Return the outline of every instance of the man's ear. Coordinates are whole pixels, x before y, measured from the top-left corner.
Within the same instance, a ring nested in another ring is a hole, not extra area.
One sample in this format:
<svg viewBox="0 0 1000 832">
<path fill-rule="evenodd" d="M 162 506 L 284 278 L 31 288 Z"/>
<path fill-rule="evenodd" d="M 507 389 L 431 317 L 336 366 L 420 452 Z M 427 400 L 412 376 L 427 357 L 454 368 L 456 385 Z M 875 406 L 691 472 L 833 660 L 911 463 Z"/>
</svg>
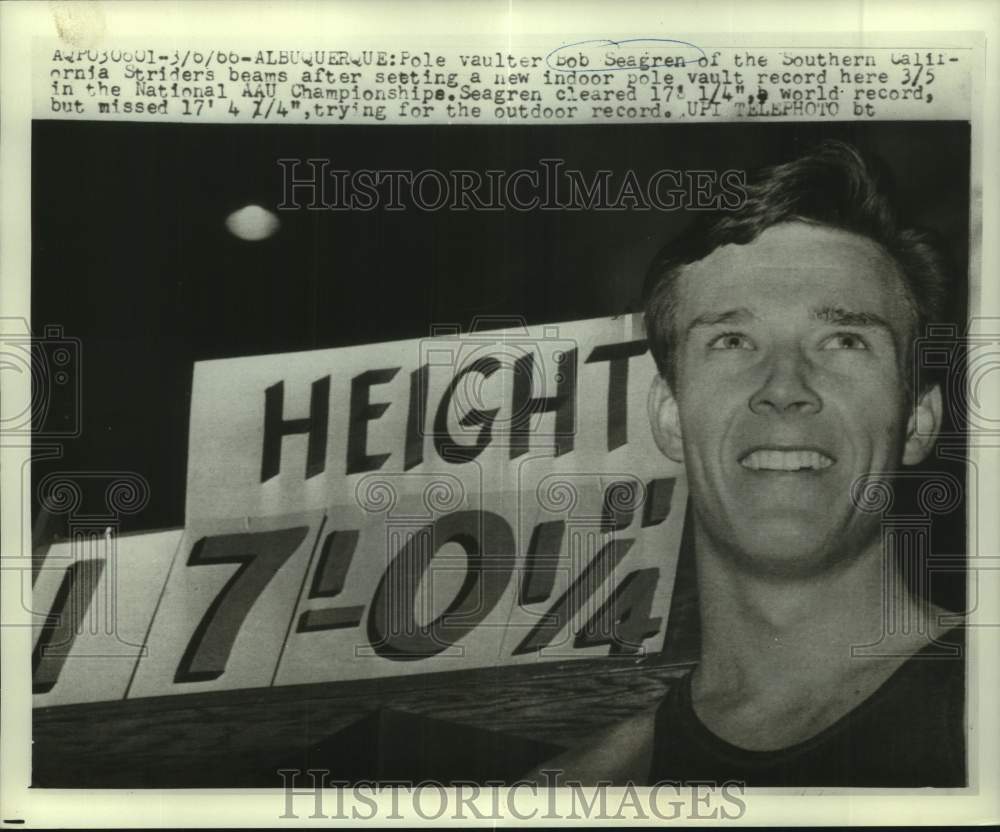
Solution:
<svg viewBox="0 0 1000 832">
<path fill-rule="evenodd" d="M 916 465 L 925 459 L 930 452 L 938 435 L 941 426 L 943 409 L 941 388 L 936 384 L 923 392 L 918 398 L 908 420 L 906 437 L 902 462 L 907 465 Z"/>
<path fill-rule="evenodd" d="M 657 374 L 653 379 L 648 398 L 648 411 L 651 427 L 655 442 L 663 454 L 675 462 L 682 463 L 684 458 L 679 416 L 676 401 L 670 387 L 661 375 Z"/>
</svg>

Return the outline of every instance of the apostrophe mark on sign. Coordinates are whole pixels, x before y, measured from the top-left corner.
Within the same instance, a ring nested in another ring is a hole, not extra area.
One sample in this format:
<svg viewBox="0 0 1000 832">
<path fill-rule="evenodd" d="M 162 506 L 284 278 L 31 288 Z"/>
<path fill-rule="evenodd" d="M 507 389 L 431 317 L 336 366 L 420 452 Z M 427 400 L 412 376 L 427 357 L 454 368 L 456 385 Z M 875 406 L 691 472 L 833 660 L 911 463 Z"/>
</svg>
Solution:
<svg viewBox="0 0 1000 832">
<path fill-rule="evenodd" d="M 357 530 L 332 531 L 324 542 L 309 598 L 334 597 L 342 591 L 347 572 L 357 544 L 359 534 Z"/>
<path fill-rule="evenodd" d="M 675 478 L 656 478 L 647 483 L 645 504 L 642 522 L 642 528 L 660 524 L 670 513 L 672 498 L 675 482 Z"/>
<path fill-rule="evenodd" d="M 359 536 L 358 530 L 343 530 L 330 533 L 325 539 L 308 598 L 329 598 L 337 596 L 342 591 L 350 565 L 357 547 Z M 298 621 L 297 632 L 309 632 L 358 626 L 361 622 L 365 609 L 364 605 L 347 607 L 304 610 Z"/>
<path fill-rule="evenodd" d="M 601 520 L 601 530 L 605 532 L 618 531 L 628 527 L 632 522 L 636 508 L 642 500 L 639 483 L 629 480 L 620 480 L 614 482 L 606 488 L 603 497 Z"/>
<path fill-rule="evenodd" d="M 533 531 L 525 566 L 525 572 L 521 587 L 519 602 L 522 606 L 548 600 L 553 588 L 565 529 L 565 521 L 559 520 L 539 523 Z"/>
</svg>

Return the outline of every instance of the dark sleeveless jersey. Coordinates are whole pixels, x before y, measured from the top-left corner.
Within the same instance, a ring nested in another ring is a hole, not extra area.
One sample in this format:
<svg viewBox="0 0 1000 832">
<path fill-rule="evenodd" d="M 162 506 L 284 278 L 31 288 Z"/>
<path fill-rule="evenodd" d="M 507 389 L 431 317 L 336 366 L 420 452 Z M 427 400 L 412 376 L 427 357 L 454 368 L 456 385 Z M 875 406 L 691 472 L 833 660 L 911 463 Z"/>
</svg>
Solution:
<svg viewBox="0 0 1000 832">
<path fill-rule="evenodd" d="M 905 661 L 876 691 L 846 715 L 811 738 L 784 749 L 752 752 L 732 745 L 710 732 L 693 712 L 690 673 L 672 687 L 656 712 L 651 782 L 740 781 L 748 786 L 957 787 L 966 785 L 964 630 L 955 628 L 938 640 L 961 648 L 958 656 L 950 655 L 936 644 L 930 644 Z"/>
</svg>

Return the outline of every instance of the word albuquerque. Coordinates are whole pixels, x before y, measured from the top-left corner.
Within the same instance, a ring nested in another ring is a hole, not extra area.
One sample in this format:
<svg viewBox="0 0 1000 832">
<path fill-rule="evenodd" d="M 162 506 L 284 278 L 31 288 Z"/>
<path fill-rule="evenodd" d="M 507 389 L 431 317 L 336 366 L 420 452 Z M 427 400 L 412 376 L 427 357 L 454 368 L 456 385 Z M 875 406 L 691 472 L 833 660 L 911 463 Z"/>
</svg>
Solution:
<svg viewBox="0 0 1000 832">
<path fill-rule="evenodd" d="M 577 169 L 563 168 L 564 162 L 558 159 L 539 159 L 539 169 L 497 170 L 347 170 L 330 168 L 331 160 L 322 158 L 300 159 L 277 159 L 282 171 L 283 197 L 278 210 L 404 210 L 409 204 L 423 211 L 454 210 L 500 211 L 510 208 L 521 211 L 581 209 L 596 210 L 737 210 L 746 200 L 745 171 L 683 170 L 661 169 L 641 179 L 635 171 L 598 170 L 589 175 Z"/>
<path fill-rule="evenodd" d="M 494 440 L 494 426 L 500 419 L 501 408 L 475 407 L 455 394 L 476 375 L 481 381 L 506 378 L 504 356 L 486 354 L 458 368 L 444 364 L 444 369 L 454 374 L 430 415 L 431 363 L 425 363 L 410 373 L 405 433 L 402 439 L 404 472 L 424 462 L 426 438 L 430 438 L 436 453 L 445 463 L 460 464 L 475 460 Z M 535 396 L 532 390 L 545 383 L 545 370 L 530 350 L 513 361 L 506 419 L 506 440 L 511 460 L 529 452 L 533 432 L 538 430 L 531 417 L 547 413 L 554 414 L 554 431 L 546 432 L 555 457 L 574 451 L 577 429 L 577 383 L 579 352 L 576 346 L 553 355 L 555 392 L 548 396 Z M 282 441 L 288 435 L 305 434 L 308 438 L 305 479 L 325 472 L 331 397 L 331 375 L 326 375 L 311 382 L 308 417 L 291 418 L 284 412 L 285 386 L 281 380 L 265 388 L 263 399 L 263 441 L 260 481 L 265 482 L 281 473 Z M 374 400 L 378 386 L 393 381 L 402 368 L 398 366 L 364 370 L 350 379 L 345 470 L 348 475 L 380 470 L 392 453 L 369 448 L 369 425 L 382 417 L 394 403 Z M 645 340 L 596 345 L 587 353 L 584 364 L 607 364 L 606 451 L 611 451 L 627 443 L 627 400 L 629 361 L 648 352 Z M 456 437 L 449 426 L 450 415 L 464 431 Z"/>
</svg>

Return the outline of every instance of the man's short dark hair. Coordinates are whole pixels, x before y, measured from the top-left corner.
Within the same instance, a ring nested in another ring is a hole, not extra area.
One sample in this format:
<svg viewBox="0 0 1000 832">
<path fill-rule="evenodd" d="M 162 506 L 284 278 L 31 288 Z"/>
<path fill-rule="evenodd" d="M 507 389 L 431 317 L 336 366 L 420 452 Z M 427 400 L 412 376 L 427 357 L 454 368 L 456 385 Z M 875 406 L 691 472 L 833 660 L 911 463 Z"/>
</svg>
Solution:
<svg viewBox="0 0 1000 832">
<path fill-rule="evenodd" d="M 889 173 L 877 161 L 864 158 L 853 146 L 840 141 L 828 140 L 791 162 L 764 169 L 746 188 L 747 198 L 738 210 L 700 215 L 687 231 L 665 246 L 653 260 L 644 286 L 645 318 L 648 341 L 660 374 L 673 385 L 675 282 L 683 267 L 701 260 L 723 245 L 752 243 L 764 230 L 784 222 L 804 221 L 859 234 L 879 244 L 900 268 L 913 314 L 912 338 L 925 331 L 927 324 L 944 320 L 949 297 L 950 268 L 939 236 L 930 231 L 903 226 L 892 200 Z"/>
</svg>

